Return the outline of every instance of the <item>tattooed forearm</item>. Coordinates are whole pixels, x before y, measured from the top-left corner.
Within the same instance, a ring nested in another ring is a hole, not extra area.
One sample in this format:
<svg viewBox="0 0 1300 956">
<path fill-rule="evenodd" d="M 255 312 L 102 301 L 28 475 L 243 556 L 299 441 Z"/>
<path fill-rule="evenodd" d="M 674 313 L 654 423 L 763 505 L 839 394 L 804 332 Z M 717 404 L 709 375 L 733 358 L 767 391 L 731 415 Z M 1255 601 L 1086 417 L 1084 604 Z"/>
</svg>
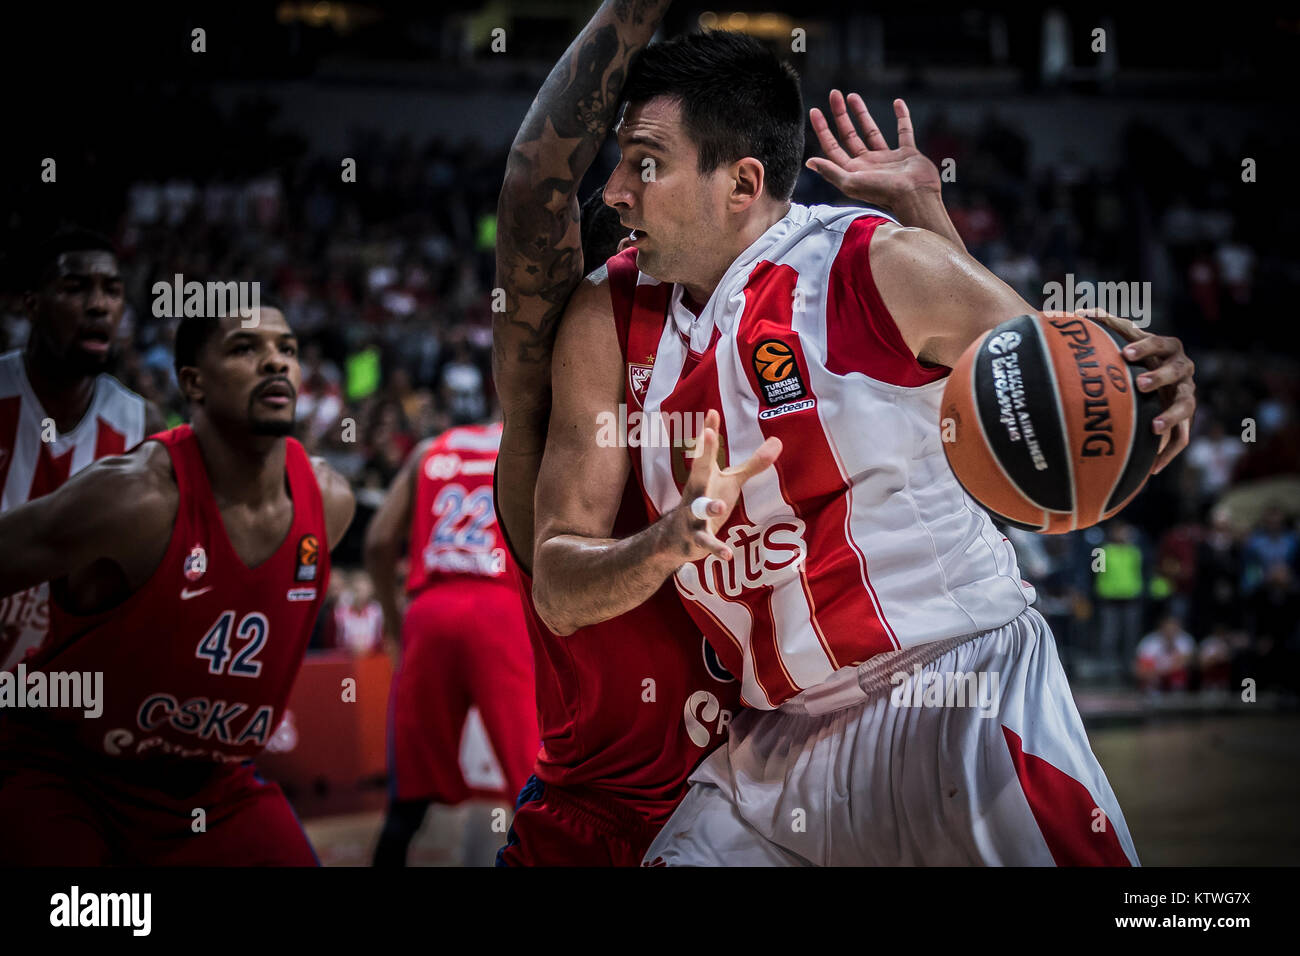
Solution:
<svg viewBox="0 0 1300 956">
<path fill-rule="evenodd" d="M 648 43 L 668 6 L 667 0 L 607 0 L 555 65 L 531 106 L 512 145 L 497 211 L 496 287 L 504 291 L 504 300 L 494 314 L 493 364 L 497 386 L 507 417 L 516 407 L 542 408 L 548 399 L 550 355 L 563 306 L 583 274 L 577 189 L 614 119 L 630 60 Z"/>
</svg>

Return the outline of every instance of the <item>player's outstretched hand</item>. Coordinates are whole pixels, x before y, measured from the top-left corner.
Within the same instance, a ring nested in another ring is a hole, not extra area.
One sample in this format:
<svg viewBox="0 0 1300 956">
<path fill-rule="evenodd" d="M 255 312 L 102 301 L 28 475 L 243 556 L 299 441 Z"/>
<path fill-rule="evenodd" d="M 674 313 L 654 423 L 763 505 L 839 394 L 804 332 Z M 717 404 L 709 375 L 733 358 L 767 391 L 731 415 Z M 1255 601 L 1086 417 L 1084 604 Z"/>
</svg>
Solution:
<svg viewBox="0 0 1300 956">
<path fill-rule="evenodd" d="M 838 134 L 838 140 L 821 111 L 815 107 L 810 110 L 810 119 L 824 156 L 810 158 L 805 164 L 850 198 L 891 208 L 897 205 L 907 194 L 918 191 L 941 191 L 941 179 L 935 164 L 916 148 L 910 114 L 903 99 L 895 99 L 893 104 L 898 126 L 898 148 L 891 149 L 858 93 L 850 93 L 846 99 L 839 89 L 830 92 L 830 109 Z M 861 138 L 850 115 L 850 109 L 864 131 Z"/>
<path fill-rule="evenodd" d="M 1171 336 L 1158 336 L 1140 329 L 1129 320 L 1114 316 L 1102 309 L 1081 309 L 1075 314 L 1104 324 L 1129 340 L 1130 344 L 1123 349 L 1123 356 L 1132 361 L 1141 361 L 1151 370 L 1138 376 L 1138 389 L 1143 392 L 1159 391 L 1166 407 L 1154 421 L 1154 431 L 1162 436 L 1161 447 L 1151 473 L 1158 474 L 1188 445 L 1192 420 L 1196 406 L 1193 362 L 1185 353 L 1181 340 Z"/>
<path fill-rule="evenodd" d="M 682 501 L 676 510 L 677 534 L 688 562 L 713 554 L 724 560 L 732 559 L 732 550 L 717 537 L 717 533 L 727 521 L 739 498 L 742 487 L 748 479 L 770 467 L 780 455 L 782 446 L 779 439 L 770 436 L 747 461 L 739 465 L 723 469 L 718 466 L 720 416 L 716 410 L 710 410 L 706 415 L 689 476 L 684 487 Z"/>
</svg>

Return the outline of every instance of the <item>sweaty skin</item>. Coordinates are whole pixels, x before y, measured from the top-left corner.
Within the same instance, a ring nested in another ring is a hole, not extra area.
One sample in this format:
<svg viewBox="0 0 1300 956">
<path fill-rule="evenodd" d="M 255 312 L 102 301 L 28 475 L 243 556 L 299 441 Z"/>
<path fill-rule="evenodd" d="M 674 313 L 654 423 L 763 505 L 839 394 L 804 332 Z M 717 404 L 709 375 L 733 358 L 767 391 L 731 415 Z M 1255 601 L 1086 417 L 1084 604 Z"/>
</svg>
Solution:
<svg viewBox="0 0 1300 956">
<path fill-rule="evenodd" d="M 96 461 L 52 493 L 0 516 L 0 596 L 49 580 L 55 583 L 59 601 L 72 612 L 86 614 L 114 607 L 147 582 L 165 555 L 179 505 L 179 493 L 166 449 L 159 442 L 145 442 L 129 453 Z M 228 537 L 243 562 L 253 568 L 277 551 L 292 525 L 293 505 L 286 488 L 284 436 L 254 433 L 254 427 L 293 423 L 293 400 L 271 406 L 259 400 L 273 382 L 281 393 L 285 381 L 296 394 L 300 379 L 295 338 L 279 312 L 265 307 L 257 329 L 242 329 L 238 315 L 220 321 L 222 327 L 202 349 L 197 366 L 182 369 L 181 383 L 193 410 L 193 425 Z M 320 458 L 311 461 L 321 491 L 331 549 L 341 539 L 353 516 L 355 502 L 347 481 Z"/>
</svg>

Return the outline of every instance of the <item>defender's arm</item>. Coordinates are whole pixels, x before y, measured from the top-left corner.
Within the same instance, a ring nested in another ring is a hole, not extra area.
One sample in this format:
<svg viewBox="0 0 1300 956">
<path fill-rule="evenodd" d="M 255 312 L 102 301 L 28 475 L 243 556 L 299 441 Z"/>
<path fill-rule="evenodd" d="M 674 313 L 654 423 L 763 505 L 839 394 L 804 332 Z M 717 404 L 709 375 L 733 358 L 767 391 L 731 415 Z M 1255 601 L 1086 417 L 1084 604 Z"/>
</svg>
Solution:
<svg viewBox="0 0 1300 956">
<path fill-rule="evenodd" d="M 142 569 L 153 569 L 162 558 L 169 541 L 177 503 L 175 486 L 167 487 L 166 452 L 158 443 L 145 443 L 127 455 L 104 458 L 90 465 L 53 492 L 0 515 L 0 595 L 8 595 L 44 581 L 59 579 L 106 558 L 121 567 L 134 587 Z"/>
<path fill-rule="evenodd" d="M 603 269 L 584 282 L 571 301 L 557 342 L 554 381 L 555 402 L 537 492 L 538 527 L 533 596 L 540 616 L 559 635 L 617 616 L 642 604 L 682 565 L 712 554 L 725 561 L 733 558 L 731 549 L 716 537 L 738 500 L 744 482 L 771 465 L 780 453 L 780 440 L 769 437 L 745 463 L 724 469 L 719 466 L 718 411 L 708 411 L 680 502 L 650 526 L 624 539 L 610 538 L 630 466 L 627 450 L 598 440 L 603 415 L 613 416 L 623 393 L 624 369 Z M 691 505 L 704 498 L 705 516 L 694 514 Z"/>
<path fill-rule="evenodd" d="M 403 542 L 408 535 L 411 524 L 416 478 L 415 470 L 434 440 L 428 439 L 421 443 L 412 451 L 394 479 L 379 508 L 373 516 L 366 530 L 364 546 L 364 565 L 374 585 L 377 598 L 383 610 L 386 632 L 394 639 L 400 634 L 402 618 L 399 597 L 400 584 L 396 572 Z"/>
<path fill-rule="evenodd" d="M 596 440 L 603 415 L 614 414 L 623 396 L 623 362 L 616 335 L 608 285 L 603 268 L 581 283 L 565 312 L 554 355 L 553 402 L 545 453 L 538 478 L 536 497 L 537 528 L 533 596 L 541 617 L 554 632 L 567 635 L 582 626 L 611 618 L 639 605 L 656 591 L 674 568 L 653 563 L 646 532 L 620 542 L 610 537 L 630 469 L 627 449 L 613 445 L 604 447 Z"/>
<path fill-rule="evenodd" d="M 551 357 L 558 323 L 566 302 L 585 272 L 581 251 L 578 187 L 613 122 L 630 59 L 649 42 L 669 4 L 667 0 L 606 0 L 554 67 L 531 106 L 512 145 L 497 210 L 496 287 L 504 292 L 504 310 L 493 314 L 493 373 L 503 412 L 497 504 L 505 533 L 525 563 L 532 557 L 534 527 L 533 496 L 545 442 L 550 401 Z"/>
</svg>

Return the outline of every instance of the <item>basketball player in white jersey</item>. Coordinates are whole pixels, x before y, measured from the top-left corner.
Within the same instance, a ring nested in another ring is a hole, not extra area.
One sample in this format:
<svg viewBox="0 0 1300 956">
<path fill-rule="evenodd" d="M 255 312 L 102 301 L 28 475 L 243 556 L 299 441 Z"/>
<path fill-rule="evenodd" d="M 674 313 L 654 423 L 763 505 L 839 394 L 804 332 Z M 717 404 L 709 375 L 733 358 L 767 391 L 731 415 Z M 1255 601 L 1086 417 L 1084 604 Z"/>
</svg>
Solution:
<svg viewBox="0 0 1300 956">
<path fill-rule="evenodd" d="M 124 453 L 146 436 L 167 427 L 158 409 L 105 372 L 126 301 L 116 253 L 107 238 L 80 228 L 59 231 L 39 248 L 33 262 L 24 303 L 31 325 L 26 347 L 0 354 L 0 512 L 5 512 L 52 491 L 96 459 Z M 11 667 L 44 639 L 48 624 L 48 585 L 42 584 L 0 599 L 0 670 Z"/>
<path fill-rule="evenodd" d="M 648 47 L 630 73 L 618 138 L 623 155 L 603 193 L 635 233 L 635 247 L 583 282 L 568 304 L 554 354 L 553 411 L 538 488 L 534 599 L 547 624 L 560 635 L 634 608 L 671 576 L 692 615 L 741 686 L 746 709 L 733 720 L 729 740 L 691 776 L 692 789 L 646 853 L 650 864 L 1137 864 L 1137 856 L 1116 799 L 1090 748 L 1032 587 L 1020 578 L 1014 550 L 948 469 L 940 439 L 938 408 L 946 371 L 981 333 L 1033 308 L 954 244 L 874 210 L 791 204 L 802 144 L 802 109 L 796 77 L 757 43 L 739 35 L 713 31 Z M 1156 467 L 1181 450 L 1194 406 L 1190 364 L 1177 340 L 1131 330 L 1127 358 L 1150 360 L 1138 387 L 1176 392 L 1155 425 L 1168 440 Z M 602 440 L 599 425 L 622 404 L 670 424 L 706 414 L 692 461 L 683 454 L 690 437 L 625 449 Z M 843 146 L 828 150 L 824 174 L 849 192 L 871 151 L 833 100 Z M 630 467 L 640 480 L 653 524 L 629 538 L 610 539 L 618 495 Z"/>
</svg>

